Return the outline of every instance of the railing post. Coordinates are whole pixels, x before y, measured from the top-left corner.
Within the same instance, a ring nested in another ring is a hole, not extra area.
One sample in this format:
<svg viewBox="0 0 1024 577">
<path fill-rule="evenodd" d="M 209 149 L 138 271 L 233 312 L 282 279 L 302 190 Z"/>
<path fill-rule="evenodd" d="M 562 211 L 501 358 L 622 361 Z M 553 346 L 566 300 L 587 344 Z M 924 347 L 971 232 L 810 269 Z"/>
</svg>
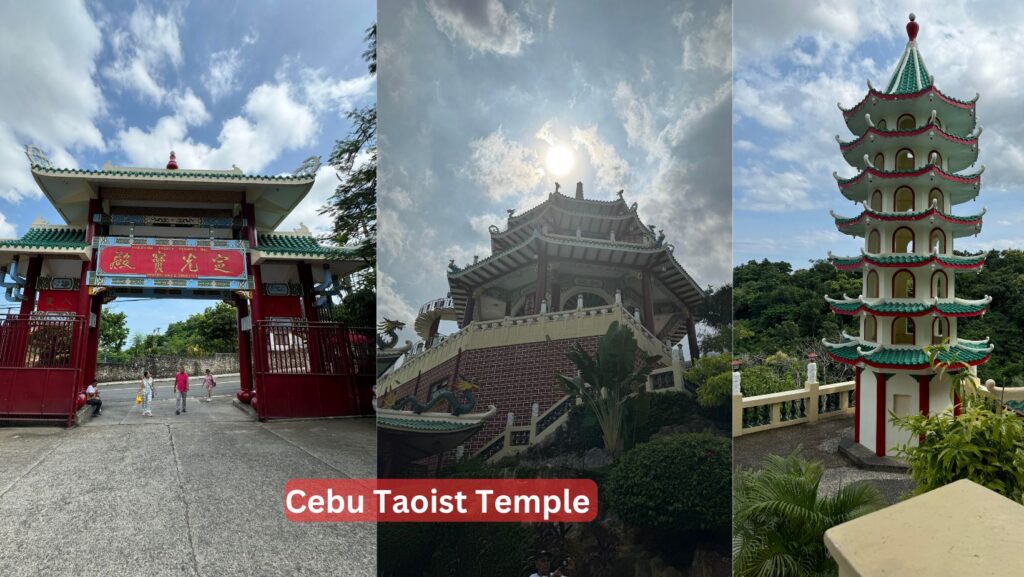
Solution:
<svg viewBox="0 0 1024 577">
<path fill-rule="evenodd" d="M 743 399 L 741 389 L 741 375 L 738 367 L 734 367 L 732 374 L 732 410 L 731 414 L 732 418 L 732 436 L 737 437 L 743 435 Z"/>
<path fill-rule="evenodd" d="M 531 415 L 529 437 L 529 445 L 532 446 L 535 442 L 538 434 L 537 427 L 539 416 L 539 403 L 534 402 L 531 408 Z"/>
</svg>

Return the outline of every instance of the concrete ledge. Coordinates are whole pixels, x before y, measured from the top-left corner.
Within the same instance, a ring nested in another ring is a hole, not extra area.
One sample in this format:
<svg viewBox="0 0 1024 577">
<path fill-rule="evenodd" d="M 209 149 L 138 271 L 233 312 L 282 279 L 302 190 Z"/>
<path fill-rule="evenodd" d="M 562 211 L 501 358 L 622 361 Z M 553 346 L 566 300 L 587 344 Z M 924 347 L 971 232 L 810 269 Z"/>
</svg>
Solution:
<svg viewBox="0 0 1024 577">
<path fill-rule="evenodd" d="M 839 442 L 838 452 L 858 468 L 871 471 L 898 473 L 906 473 L 910 467 L 903 461 L 892 457 L 880 457 L 862 445 L 849 438 L 844 438 Z"/>
</svg>

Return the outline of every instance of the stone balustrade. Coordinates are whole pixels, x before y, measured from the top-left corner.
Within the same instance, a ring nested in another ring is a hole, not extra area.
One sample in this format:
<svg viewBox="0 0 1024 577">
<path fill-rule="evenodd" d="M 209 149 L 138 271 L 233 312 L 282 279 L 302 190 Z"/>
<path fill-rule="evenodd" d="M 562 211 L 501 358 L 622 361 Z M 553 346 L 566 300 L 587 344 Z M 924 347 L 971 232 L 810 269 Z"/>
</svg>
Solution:
<svg viewBox="0 0 1024 577">
<path fill-rule="evenodd" d="M 733 373 L 732 416 L 732 436 L 736 437 L 799 424 L 816 422 L 821 419 L 854 414 L 856 381 L 849 381 L 824 385 L 817 383 L 817 366 L 809 362 L 808 379 L 803 388 L 769 394 L 745 397 L 740 391 L 742 375 L 738 370 Z"/>
</svg>

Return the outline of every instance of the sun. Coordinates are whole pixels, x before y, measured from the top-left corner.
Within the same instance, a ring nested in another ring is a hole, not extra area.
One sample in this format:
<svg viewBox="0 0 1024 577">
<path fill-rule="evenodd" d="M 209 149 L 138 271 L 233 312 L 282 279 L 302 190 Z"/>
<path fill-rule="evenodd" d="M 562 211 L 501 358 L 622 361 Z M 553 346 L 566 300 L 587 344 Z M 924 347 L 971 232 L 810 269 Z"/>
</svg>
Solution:
<svg viewBox="0 0 1024 577">
<path fill-rule="evenodd" d="M 572 150 L 567 147 L 560 145 L 552 145 L 546 156 L 546 165 L 549 172 L 556 176 L 562 176 L 567 174 L 572 170 L 575 160 Z"/>
</svg>

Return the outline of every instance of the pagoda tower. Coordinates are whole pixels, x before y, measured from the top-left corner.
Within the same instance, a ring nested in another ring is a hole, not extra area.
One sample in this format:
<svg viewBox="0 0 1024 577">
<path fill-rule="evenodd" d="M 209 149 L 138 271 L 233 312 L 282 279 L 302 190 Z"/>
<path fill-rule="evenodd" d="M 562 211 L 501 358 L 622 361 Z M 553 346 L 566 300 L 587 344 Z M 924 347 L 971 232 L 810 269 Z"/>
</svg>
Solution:
<svg viewBox="0 0 1024 577">
<path fill-rule="evenodd" d="M 867 96 L 850 110 L 840 108 L 854 139 L 846 143 L 836 136 L 845 161 L 860 172 L 849 180 L 835 175 L 843 197 L 860 205 L 861 214 L 848 218 L 832 214 L 840 232 L 866 239 L 860 255 L 851 257 L 828 256 L 837 269 L 862 271 L 862 293 L 855 298 L 827 299 L 833 312 L 859 319 L 859 335 L 844 334 L 839 343 L 824 342 L 832 358 L 855 367 L 856 389 L 855 440 L 880 456 L 891 455 L 896 444 L 917 442 L 890 422 L 889 415 L 927 414 L 950 408 L 950 378 L 937 375 L 926 354 L 926 347 L 947 343 L 949 348 L 940 354 L 940 360 L 963 362 L 976 366 L 987 361 L 994 346 L 985 341 L 969 341 L 957 337 L 957 319 L 984 315 L 991 299 L 969 300 L 956 298 L 955 273 L 981 269 L 985 257 L 954 255 L 954 239 L 979 234 L 985 210 L 969 216 L 953 216 L 953 207 L 976 199 L 984 166 L 971 170 L 978 157 L 978 137 L 983 130 L 976 124 L 976 97 L 969 101 L 956 100 L 937 90 L 915 42 L 920 28 L 912 13 L 906 28 L 909 40 L 885 91 L 876 90 L 869 81 Z"/>
</svg>

